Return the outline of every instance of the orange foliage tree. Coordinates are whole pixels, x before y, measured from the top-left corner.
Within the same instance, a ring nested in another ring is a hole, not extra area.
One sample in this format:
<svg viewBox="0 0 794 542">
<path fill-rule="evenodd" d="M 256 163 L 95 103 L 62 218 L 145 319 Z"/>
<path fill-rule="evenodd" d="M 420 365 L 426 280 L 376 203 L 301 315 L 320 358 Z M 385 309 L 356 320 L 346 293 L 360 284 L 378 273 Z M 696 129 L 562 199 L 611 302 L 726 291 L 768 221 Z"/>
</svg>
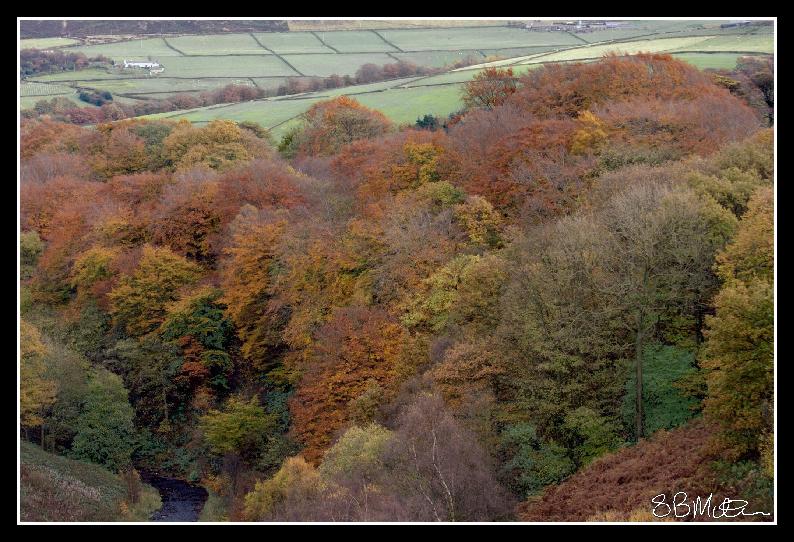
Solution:
<svg viewBox="0 0 794 542">
<path fill-rule="evenodd" d="M 301 116 L 305 124 L 297 131 L 292 133 L 282 145 L 282 149 L 290 156 L 313 155 L 330 155 L 339 151 L 344 145 L 356 140 L 373 138 L 384 134 L 392 129 L 392 124 L 382 113 L 365 107 L 351 97 L 342 96 L 331 100 L 315 104 Z"/>
<path fill-rule="evenodd" d="M 471 80 L 464 84 L 463 101 L 467 108 L 478 108 L 491 109 L 504 103 L 509 96 L 516 92 L 518 79 L 514 76 L 512 68 L 503 69 L 492 67 L 488 67 L 475 75 Z"/>
<path fill-rule="evenodd" d="M 341 429 L 350 418 L 349 403 L 365 393 L 373 380 L 391 395 L 399 378 L 401 369 L 401 353 L 407 338 L 405 330 L 383 310 L 359 306 L 337 309 L 329 322 L 317 331 L 314 345 L 298 391 L 291 401 L 295 435 L 305 446 L 303 453 L 307 460 L 317 463 L 325 450 L 331 445 L 336 432 Z"/>
<path fill-rule="evenodd" d="M 273 364 L 274 355 L 281 343 L 280 330 L 283 325 L 283 314 L 272 300 L 273 292 L 273 271 L 276 266 L 276 246 L 284 232 L 286 220 L 280 219 L 268 222 L 259 222 L 256 208 L 249 205 L 244 207 L 232 226 L 233 232 L 232 242 L 225 250 L 226 259 L 221 271 L 221 283 L 224 293 L 222 300 L 227 307 L 226 313 L 236 326 L 238 336 L 242 342 L 241 353 L 255 368 L 262 369 Z"/>
<path fill-rule="evenodd" d="M 169 187 L 165 192 L 159 216 L 153 218 L 150 228 L 154 242 L 169 247 L 175 252 L 202 264 L 213 266 L 216 256 L 211 238 L 220 230 L 221 219 L 216 208 L 217 183 L 212 181 L 200 182 L 183 182 Z"/>
<path fill-rule="evenodd" d="M 612 100 L 617 101 L 634 96 L 644 96 L 654 98 L 693 98 L 706 94 L 724 94 L 728 91 L 714 85 L 710 77 L 690 64 L 677 60 L 666 54 L 640 54 L 620 57 L 613 54 L 607 55 L 598 62 L 590 63 L 551 63 L 527 72 L 520 80 L 520 86 L 510 101 L 533 114 L 546 116 L 560 114 L 573 117 L 597 104 Z"/>
</svg>

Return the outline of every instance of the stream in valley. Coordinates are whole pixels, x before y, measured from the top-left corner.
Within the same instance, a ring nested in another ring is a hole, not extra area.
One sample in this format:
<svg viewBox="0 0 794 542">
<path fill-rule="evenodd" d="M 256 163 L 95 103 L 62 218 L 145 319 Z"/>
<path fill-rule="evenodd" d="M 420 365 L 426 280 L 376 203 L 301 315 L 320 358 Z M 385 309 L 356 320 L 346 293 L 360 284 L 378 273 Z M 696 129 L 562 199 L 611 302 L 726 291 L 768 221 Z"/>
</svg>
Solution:
<svg viewBox="0 0 794 542">
<path fill-rule="evenodd" d="M 150 472 L 140 471 L 142 481 L 154 487 L 159 491 L 163 506 L 151 516 L 150 521 L 163 522 L 193 522 L 197 521 L 208 496 L 207 491 L 202 487 L 190 484 L 182 480 L 165 477 Z"/>
</svg>

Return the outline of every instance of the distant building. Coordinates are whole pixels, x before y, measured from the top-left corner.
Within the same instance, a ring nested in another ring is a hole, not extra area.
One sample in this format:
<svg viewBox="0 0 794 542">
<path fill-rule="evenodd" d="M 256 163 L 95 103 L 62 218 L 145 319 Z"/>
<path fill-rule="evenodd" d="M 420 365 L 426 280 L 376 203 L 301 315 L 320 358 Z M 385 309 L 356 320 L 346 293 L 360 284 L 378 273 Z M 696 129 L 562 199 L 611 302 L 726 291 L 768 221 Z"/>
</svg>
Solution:
<svg viewBox="0 0 794 542">
<path fill-rule="evenodd" d="M 737 27 L 748 26 L 753 22 L 751 21 L 734 21 L 724 24 L 721 25 L 721 28 L 726 28 Z"/>
<path fill-rule="evenodd" d="M 130 62 L 125 59 L 124 60 L 123 66 L 126 70 L 126 68 L 146 68 L 150 69 L 155 68 L 159 68 L 161 65 L 157 62 Z"/>
<path fill-rule="evenodd" d="M 532 31 L 559 32 L 569 32 L 586 33 L 613 28 L 617 28 L 626 26 L 627 22 L 617 21 L 589 20 L 579 20 L 577 21 L 560 21 L 549 24 L 537 24 L 534 22 L 524 24 L 524 29 Z"/>
</svg>

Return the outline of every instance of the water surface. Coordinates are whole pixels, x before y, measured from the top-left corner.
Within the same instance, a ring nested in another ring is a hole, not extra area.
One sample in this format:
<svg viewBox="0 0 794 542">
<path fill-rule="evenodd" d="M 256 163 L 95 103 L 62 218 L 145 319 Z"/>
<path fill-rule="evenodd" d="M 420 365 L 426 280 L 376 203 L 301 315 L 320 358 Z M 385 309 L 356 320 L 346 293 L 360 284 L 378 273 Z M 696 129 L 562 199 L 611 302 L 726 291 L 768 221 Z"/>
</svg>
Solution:
<svg viewBox="0 0 794 542">
<path fill-rule="evenodd" d="M 190 484 L 182 480 L 165 477 L 149 472 L 141 471 L 141 477 L 143 481 L 154 487 L 159 491 L 163 506 L 151 516 L 150 521 L 163 522 L 192 522 L 197 521 L 208 495 L 207 491 L 202 487 Z"/>
</svg>

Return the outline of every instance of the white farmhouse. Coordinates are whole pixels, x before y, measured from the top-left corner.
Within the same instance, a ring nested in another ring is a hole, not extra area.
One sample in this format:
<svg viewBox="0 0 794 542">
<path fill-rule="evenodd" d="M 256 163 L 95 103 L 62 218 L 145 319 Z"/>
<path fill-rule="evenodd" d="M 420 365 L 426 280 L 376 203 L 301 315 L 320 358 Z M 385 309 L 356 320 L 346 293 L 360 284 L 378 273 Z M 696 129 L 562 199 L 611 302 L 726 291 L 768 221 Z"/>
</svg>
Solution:
<svg viewBox="0 0 794 542">
<path fill-rule="evenodd" d="M 130 62 L 125 59 L 124 60 L 123 68 L 148 68 L 150 69 L 155 68 L 159 68 L 160 64 L 157 62 Z"/>
</svg>

